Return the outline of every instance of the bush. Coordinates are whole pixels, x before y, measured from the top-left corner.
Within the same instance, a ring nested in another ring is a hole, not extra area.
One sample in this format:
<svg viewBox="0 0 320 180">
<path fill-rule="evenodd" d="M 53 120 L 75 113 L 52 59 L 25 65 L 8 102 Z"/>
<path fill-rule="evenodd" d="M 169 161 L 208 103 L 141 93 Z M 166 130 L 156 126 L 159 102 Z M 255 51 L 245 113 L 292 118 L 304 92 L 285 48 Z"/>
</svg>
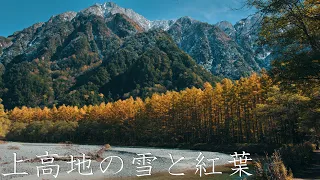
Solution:
<svg viewBox="0 0 320 180">
<path fill-rule="evenodd" d="M 78 123 L 76 122 L 58 121 L 56 122 L 55 122 L 50 132 L 49 133 L 51 137 L 50 140 L 52 142 L 73 142 L 75 138 L 75 133 L 78 126 Z"/>
<path fill-rule="evenodd" d="M 293 177 L 293 173 L 300 169 L 309 164 L 312 159 L 312 153 L 314 149 L 313 145 L 307 141 L 306 143 L 294 145 L 286 145 L 282 147 L 278 150 L 273 153 L 271 157 L 266 156 L 266 158 L 260 161 L 254 163 L 255 171 L 255 175 L 253 179 L 262 180 L 291 180 Z"/>
<path fill-rule="evenodd" d="M 6 139 L 10 141 L 24 141 L 26 137 L 24 136 L 24 132 L 27 126 L 27 124 L 25 123 L 19 122 L 15 122 L 13 123 L 12 123 L 9 131 L 7 135 L 6 134 Z"/>
<path fill-rule="evenodd" d="M 76 122 L 56 121 L 58 122 L 42 121 L 34 121 L 29 124 L 21 123 L 16 122 L 12 124 L 11 128 L 9 132 L 6 137 L 8 140 L 13 141 L 37 142 L 52 142 L 56 143 L 59 142 L 72 141 L 74 140 L 75 132 L 78 126 L 78 123 Z"/>
<path fill-rule="evenodd" d="M 282 160 L 278 151 L 275 151 L 271 157 L 266 156 L 266 159 L 265 159 L 261 161 L 255 162 L 254 166 L 255 172 L 255 174 L 253 178 L 251 179 L 262 180 L 291 180 L 293 179 L 293 175 L 290 169 L 289 171 L 288 171 Z"/>
<path fill-rule="evenodd" d="M 49 137 L 48 135 L 51 130 L 53 126 L 53 123 L 48 121 L 33 121 L 35 122 L 31 122 L 26 128 L 24 132 L 25 140 L 29 142 L 51 142 L 49 141 Z"/>
<path fill-rule="evenodd" d="M 11 123 L 9 119 L 4 118 L 0 118 L 0 137 L 5 137 L 9 130 Z"/>
</svg>

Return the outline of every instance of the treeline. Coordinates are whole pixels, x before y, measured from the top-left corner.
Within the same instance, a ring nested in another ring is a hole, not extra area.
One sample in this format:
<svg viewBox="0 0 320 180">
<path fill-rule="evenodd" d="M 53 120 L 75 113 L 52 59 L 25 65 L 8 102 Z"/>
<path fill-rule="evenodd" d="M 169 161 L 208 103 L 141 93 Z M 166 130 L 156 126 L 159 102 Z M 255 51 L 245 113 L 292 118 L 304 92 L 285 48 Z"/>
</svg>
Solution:
<svg viewBox="0 0 320 180">
<path fill-rule="evenodd" d="M 80 108 L 76 106 L 64 106 L 49 108 L 30 108 L 26 107 L 16 108 L 5 113 L 5 119 L 9 119 L 10 125 L 7 126 L 6 139 L 16 141 L 41 142 L 60 142 L 69 141 L 83 143 L 105 143 L 125 145 L 173 145 L 207 143 L 269 143 L 276 144 L 301 142 L 312 133 L 319 133 L 319 110 L 319 87 L 309 87 L 309 92 L 303 94 L 298 91 L 294 93 L 283 90 L 273 83 L 271 79 L 265 72 L 260 76 L 254 74 L 249 77 L 234 81 L 225 79 L 213 86 L 206 82 L 203 89 L 188 88 L 179 92 L 169 91 L 164 94 L 155 94 L 151 97 L 144 100 L 139 98 L 123 100 L 92 106 L 84 106 Z"/>
</svg>

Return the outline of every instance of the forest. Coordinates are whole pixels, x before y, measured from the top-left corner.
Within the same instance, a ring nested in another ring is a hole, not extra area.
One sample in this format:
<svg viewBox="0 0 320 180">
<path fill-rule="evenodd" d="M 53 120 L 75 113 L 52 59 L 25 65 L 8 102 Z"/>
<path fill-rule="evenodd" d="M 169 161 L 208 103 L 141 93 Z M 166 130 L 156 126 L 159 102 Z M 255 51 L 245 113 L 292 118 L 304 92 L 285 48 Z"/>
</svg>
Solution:
<svg viewBox="0 0 320 180">
<path fill-rule="evenodd" d="M 26 107 L 18 108 L 5 112 L 2 109 L 2 135 L 6 135 L 8 140 L 17 141 L 40 142 L 62 142 L 69 141 L 81 143 L 106 143 L 122 145 L 140 145 L 175 146 L 182 144 L 212 143 L 216 144 L 249 143 L 283 144 L 294 143 L 300 143 L 319 133 L 320 122 L 317 120 L 320 106 L 318 102 L 319 94 L 319 86 L 309 87 L 307 92 L 298 91 L 294 93 L 281 90 L 265 72 L 261 75 L 253 74 L 249 77 L 234 81 L 226 78 L 213 86 L 206 82 L 203 89 L 190 88 L 177 92 L 172 90 L 162 94 L 154 94 L 149 98 L 143 100 L 139 98 L 131 98 L 124 100 L 80 107 L 74 106 L 64 106 L 49 108 L 30 108 Z"/>
</svg>

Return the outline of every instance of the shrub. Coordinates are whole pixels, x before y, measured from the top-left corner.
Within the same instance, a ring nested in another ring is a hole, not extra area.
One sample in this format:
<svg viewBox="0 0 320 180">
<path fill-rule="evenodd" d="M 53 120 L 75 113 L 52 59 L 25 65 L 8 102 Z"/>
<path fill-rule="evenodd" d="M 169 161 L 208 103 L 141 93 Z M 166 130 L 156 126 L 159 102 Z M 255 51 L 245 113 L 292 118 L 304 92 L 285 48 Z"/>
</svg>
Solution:
<svg viewBox="0 0 320 180">
<path fill-rule="evenodd" d="M 48 121 L 33 121 L 35 122 L 31 122 L 26 128 L 24 132 L 25 138 L 26 136 L 25 140 L 29 142 L 50 142 L 49 139 L 49 133 L 51 130 L 53 126 L 53 123 Z"/>
<path fill-rule="evenodd" d="M 27 126 L 27 124 L 25 123 L 19 122 L 16 122 L 12 123 L 9 131 L 7 135 L 6 134 L 6 139 L 10 141 L 23 141 L 25 139 L 24 132 Z"/>
<path fill-rule="evenodd" d="M 78 123 L 76 122 L 58 121 L 54 123 L 52 128 L 48 134 L 50 137 L 50 142 L 73 142 L 74 140 L 75 132 L 78 126 Z"/>
<path fill-rule="evenodd" d="M 295 145 L 285 145 L 278 150 L 273 153 L 271 157 L 266 156 L 266 158 L 260 161 L 255 162 L 254 166 L 255 170 L 255 174 L 254 179 L 261 180 L 290 180 L 294 177 L 292 172 L 295 172 L 301 168 L 309 164 L 312 159 L 312 152 L 314 148 L 312 144 L 308 142 L 304 143 Z"/>
<path fill-rule="evenodd" d="M 9 130 L 11 123 L 9 119 L 4 118 L 0 117 L 0 137 L 5 137 Z"/>
<path fill-rule="evenodd" d="M 291 180 L 293 179 L 293 175 L 290 169 L 289 171 L 288 171 L 282 160 L 278 151 L 275 151 L 271 157 L 266 156 L 266 159 L 257 162 L 256 161 L 254 165 L 255 173 L 253 179 L 260 180 Z"/>
<path fill-rule="evenodd" d="M 11 128 L 9 132 L 6 137 L 8 140 L 13 141 L 37 142 L 58 142 L 73 141 L 78 124 L 77 122 L 57 121 L 58 122 L 42 121 L 34 121 L 29 124 L 16 122 L 12 124 Z"/>
</svg>

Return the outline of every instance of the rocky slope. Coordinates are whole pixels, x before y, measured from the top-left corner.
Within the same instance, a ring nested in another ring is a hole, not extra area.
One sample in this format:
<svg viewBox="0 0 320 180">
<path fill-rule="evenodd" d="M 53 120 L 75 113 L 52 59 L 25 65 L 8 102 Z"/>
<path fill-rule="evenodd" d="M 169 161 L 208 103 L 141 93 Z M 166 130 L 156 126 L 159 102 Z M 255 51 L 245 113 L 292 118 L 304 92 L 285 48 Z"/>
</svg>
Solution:
<svg viewBox="0 0 320 180">
<path fill-rule="evenodd" d="M 184 17 L 177 20 L 175 24 L 172 25 L 168 31 L 180 48 L 182 49 L 194 58 L 197 62 L 205 68 L 210 71 L 215 75 L 232 78 L 236 79 L 249 74 L 254 71 L 259 71 L 259 66 L 258 68 L 254 62 L 247 61 L 250 59 L 244 57 L 243 50 L 237 43 L 234 39 L 227 35 L 226 33 L 216 26 L 205 23 L 192 19 L 188 17 Z"/>
<path fill-rule="evenodd" d="M 0 48 L 4 49 L 12 45 L 12 44 L 11 40 L 4 37 L 0 36 Z"/>
<path fill-rule="evenodd" d="M 259 72 L 263 68 L 267 68 L 270 66 L 271 54 L 270 50 L 266 47 L 259 45 L 258 42 L 260 24 L 262 17 L 258 14 L 246 19 L 241 20 L 234 25 L 226 21 L 219 22 L 215 25 L 212 25 L 195 20 L 189 17 L 184 17 L 179 19 L 167 29 L 170 35 L 171 35 L 181 49 L 182 49 L 194 58 L 197 62 L 215 75 L 237 79 L 243 76 L 245 76 L 253 72 Z"/>
</svg>

